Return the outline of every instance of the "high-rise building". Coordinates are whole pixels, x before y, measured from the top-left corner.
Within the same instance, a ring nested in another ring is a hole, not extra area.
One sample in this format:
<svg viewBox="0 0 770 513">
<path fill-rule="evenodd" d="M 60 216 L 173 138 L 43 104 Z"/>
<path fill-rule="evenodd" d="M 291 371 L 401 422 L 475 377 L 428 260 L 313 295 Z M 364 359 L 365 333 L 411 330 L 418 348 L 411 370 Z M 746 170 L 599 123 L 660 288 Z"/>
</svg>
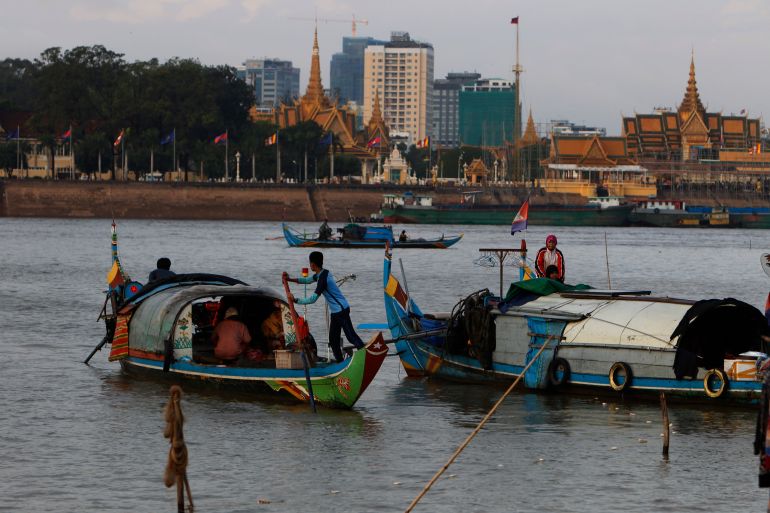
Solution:
<svg viewBox="0 0 770 513">
<path fill-rule="evenodd" d="M 255 97 L 255 104 L 260 107 L 273 107 L 278 105 L 280 101 L 299 97 L 300 69 L 292 66 L 292 62 L 275 59 L 249 59 L 244 62 L 242 67 L 237 70 L 237 75 L 253 88 Z"/>
<path fill-rule="evenodd" d="M 337 98 L 340 103 L 354 102 L 358 105 L 363 105 L 364 89 L 364 55 L 366 47 L 370 45 L 383 45 L 387 42 L 368 37 L 343 37 L 342 46 L 342 52 L 334 54 L 331 59 L 330 68 L 330 85 L 332 96 Z"/>
<path fill-rule="evenodd" d="M 516 111 L 516 97 L 514 84 L 508 80 L 492 78 L 478 80 L 471 84 L 463 85 L 459 95 L 459 120 L 460 128 L 459 132 L 460 144 L 474 146 L 502 146 L 507 141 L 513 141 L 515 123 L 519 121 Z"/>
<path fill-rule="evenodd" d="M 455 147 L 459 145 L 459 94 L 462 86 L 469 83 L 473 83 L 481 78 L 481 74 L 468 72 L 460 72 L 458 73 L 448 73 L 445 79 L 435 79 L 433 86 L 433 116 L 432 114 L 434 144 L 439 144 L 446 147 Z"/>
<path fill-rule="evenodd" d="M 364 119 L 369 119 L 373 112 L 376 93 L 383 104 L 382 110 L 385 123 L 390 127 L 391 135 L 406 134 L 411 142 L 430 136 L 432 128 L 433 75 L 434 60 L 432 44 L 412 40 L 407 32 L 392 32 L 390 42 L 379 45 L 370 45 L 365 49 L 364 68 Z"/>
</svg>

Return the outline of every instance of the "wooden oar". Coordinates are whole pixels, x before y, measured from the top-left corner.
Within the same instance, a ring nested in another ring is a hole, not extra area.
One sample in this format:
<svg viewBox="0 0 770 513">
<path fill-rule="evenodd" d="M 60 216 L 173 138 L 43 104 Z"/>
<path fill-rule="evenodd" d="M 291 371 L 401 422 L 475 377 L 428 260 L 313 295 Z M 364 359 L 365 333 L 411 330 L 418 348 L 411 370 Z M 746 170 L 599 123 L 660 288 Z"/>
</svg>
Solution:
<svg viewBox="0 0 770 513">
<path fill-rule="evenodd" d="M 293 301 L 290 299 L 291 295 L 287 278 L 287 276 L 284 272 L 282 279 L 286 294 L 289 307 L 293 322 L 297 331 L 297 342 L 301 352 L 306 381 L 311 406 L 313 413 L 317 412 L 315 400 L 312 388 L 312 384 L 309 371 L 309 360 L 306 351 L 306 341 L 300 338 L 298 316 L 294 307 Z"/>
</svg>

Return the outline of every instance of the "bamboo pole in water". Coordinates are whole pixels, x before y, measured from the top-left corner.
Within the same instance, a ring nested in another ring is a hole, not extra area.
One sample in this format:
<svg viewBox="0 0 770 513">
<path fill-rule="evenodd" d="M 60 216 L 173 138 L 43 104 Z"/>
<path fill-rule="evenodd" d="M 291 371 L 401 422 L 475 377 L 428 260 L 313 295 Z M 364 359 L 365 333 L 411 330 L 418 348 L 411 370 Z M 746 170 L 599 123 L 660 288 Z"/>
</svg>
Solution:
<svg viewBox="0 0 770 513">
<path fill-rule="evenodd" d="M 663 458 L 667 460 L 669 456 L 669 442 L 670 438 L 669 419 L 665 394 L 662 390 L 660 393 L 660 401 L 661 405 L 662 419 L 664 427 L 663 436 L 663 445 L 662 452 Z"/>
<path fill-rule="evenodd" d="M 543 345 L 533 358 L 525 367 L 515 381 L 513 382 L 471 433 L 452 455 L 449 459 L 427 484 L 419 494 L 415 498 L 405 511 L 405 513 L 410 513 L 422 498 L 468 445 L 495 412 L 505 399 L 514 389 L 530 367 L 536 362 L 549 343 L 557 335 L 551 335 L 544 341 Z"/>
</svg>

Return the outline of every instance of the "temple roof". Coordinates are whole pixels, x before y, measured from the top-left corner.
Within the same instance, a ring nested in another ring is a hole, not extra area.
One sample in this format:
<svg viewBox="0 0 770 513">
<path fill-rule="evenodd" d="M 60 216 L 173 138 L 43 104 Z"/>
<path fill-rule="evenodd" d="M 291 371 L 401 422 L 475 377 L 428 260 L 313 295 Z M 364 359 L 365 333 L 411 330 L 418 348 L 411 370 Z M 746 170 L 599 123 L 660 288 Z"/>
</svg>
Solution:
<svg viewBox="0 0 770 513">
<path fill-rule="evenodd" d="M 540 141 L 536 130 L 532 115 L 532 111 L 530 109 L 526 127 L 525 131 L 520 141 L 520 147 L 528 146 L 536 144 Z"/>
<path fill-rule="evenodd" d="M 300 101 L 306 114 L 309 114 L 313 106 L 326 107 L 330 107 L 330 100 L 325 96 L 321 78 L 319 48 L 316 28 L 314 35 L 313 49 L 312 51 L 310 75 L 305 94 Z"/>
<path fill-rule="evenodd" d="M 637 165 L 636 160 L 629 156 L 626 144 L 626 139 L 622 137 L 600 137 L 596 135 L 592 137 L 572 136 L 559 136 L 553 135 L 552 140 L 550 157 L 542 163 L 547 164 L 575 164 L 583 166 L 597 166 L 610 167 L 620 165 Z"/>
<path fill-rule="evenodd" d="M 686 121 L 692 111 L 697 111 L 703 119 L 705 115 L 705 109 L 700 99 L 695 75 L 694 55 L 691 59 L 690 69 L 688 82 L 684 97 L 678 109 L 682 121 Z"/>
</svg>

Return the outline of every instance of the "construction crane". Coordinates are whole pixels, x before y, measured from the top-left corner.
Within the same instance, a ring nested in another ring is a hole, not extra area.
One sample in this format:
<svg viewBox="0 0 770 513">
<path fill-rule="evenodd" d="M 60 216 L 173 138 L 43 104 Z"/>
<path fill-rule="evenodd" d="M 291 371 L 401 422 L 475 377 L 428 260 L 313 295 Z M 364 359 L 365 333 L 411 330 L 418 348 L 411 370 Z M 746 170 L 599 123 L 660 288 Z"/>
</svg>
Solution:
<svg viewBox="0 0 770 513">
<path fill-rule="evenodd" d="M 356 38 L 357 28 L 357 24 L 368 25 L 368 20 L 356 18 L 354 13 L 351 19 L 348 20 L 344 19 L 318 18 L 296 17 L 290 17 L 289 19 L 295 20 L 306 21 L 312 21 L 330 23 L 328 22 L 334 23 L 338 22 L 345 23 L 352 23 L 352 36 Z"/>
</svg>

